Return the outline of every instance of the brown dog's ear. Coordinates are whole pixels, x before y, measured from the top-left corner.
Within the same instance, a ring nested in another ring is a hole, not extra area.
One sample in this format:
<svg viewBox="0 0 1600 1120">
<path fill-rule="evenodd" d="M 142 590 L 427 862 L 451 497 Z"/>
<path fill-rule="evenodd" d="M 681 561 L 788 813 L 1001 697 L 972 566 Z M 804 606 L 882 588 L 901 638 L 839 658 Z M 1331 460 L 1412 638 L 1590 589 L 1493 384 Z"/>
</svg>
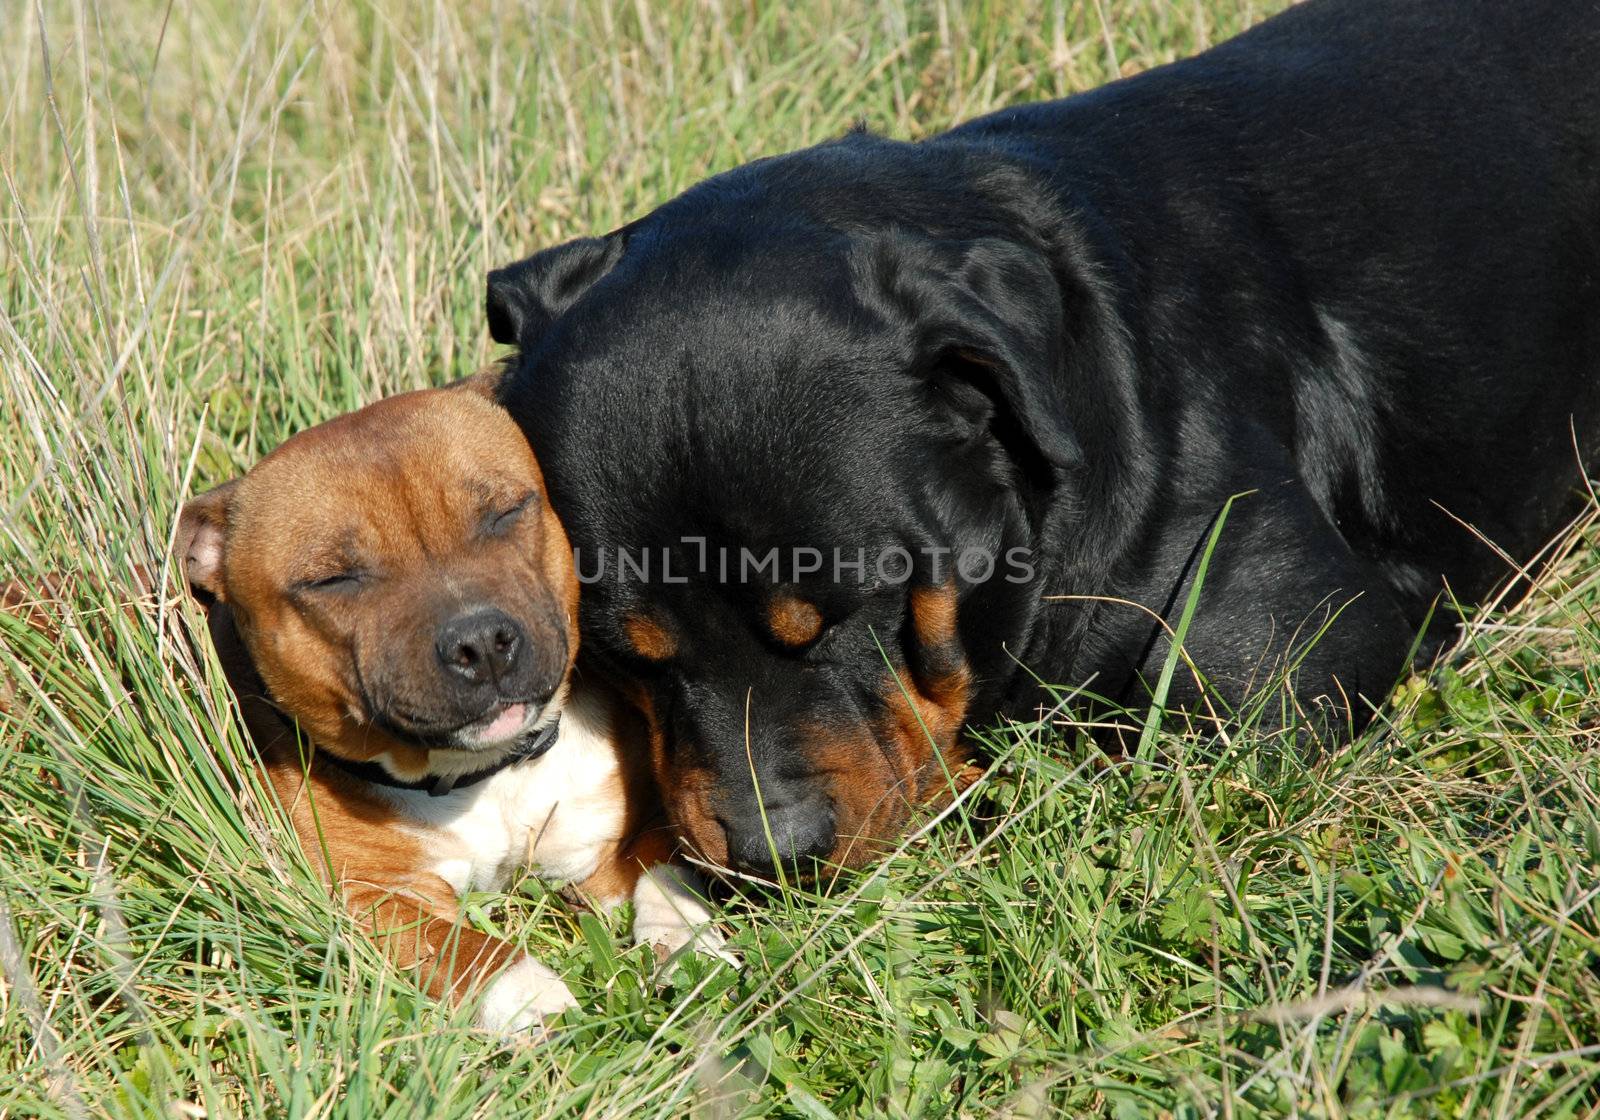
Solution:
<svg viewBox="0 0 1600 1120">
<path fill-rule="evenodd" d="M 234 480 L 191 499 L 182 508 L 175 545 L 175 552 L 191 590 L 207 594 L 219 601 L 226 601 L 223 574 L 223 549 L 231 503 L 239 480 Z"/>
<path fill-rule="evenodd" d="M 481 396 L 493 403 L 498 403 L 497 394 L 499 384 L 506 370 L 504 362 L 496 361 L 472 374 L 443 386 L 449 390 L 460 390 Z"/>
</svg>

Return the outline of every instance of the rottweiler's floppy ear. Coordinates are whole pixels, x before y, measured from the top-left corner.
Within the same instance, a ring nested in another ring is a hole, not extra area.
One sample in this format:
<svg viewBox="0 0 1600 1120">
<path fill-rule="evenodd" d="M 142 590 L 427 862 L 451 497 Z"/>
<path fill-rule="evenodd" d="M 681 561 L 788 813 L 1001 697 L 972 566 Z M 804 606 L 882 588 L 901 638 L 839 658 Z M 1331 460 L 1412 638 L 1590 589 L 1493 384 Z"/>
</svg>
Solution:
<svg viewBox="0 0 1600 1120">
<path fill-rule="evenodd" d="M 1084 458 L 1062 392 L 1066 349 L 1063 294 L 1046 258 L 1030 247 L 992 236 L 955 241 L 894 235 L 879 242 L 871 269 L 892 314 L 910 315 L 919 374 L 935 379 L 937 395 L 955 423 L 992 433 L 1012 455 L 1029 461 L 1038 473 L 1053 473 L 1081 466 Z"/>
<path fill-rule="evenodd" d="M 489 272 L 487 282 L 486 307 L 491 335 L 497 343 L 523 345 L 571 305 L 613 267 L 623 252 L 622 237 L 614 235 L 608 237 L 579 239 L 541 252 L 520 262 Z"/>
<path fill-rule="evenodd" d="M 232 500 L 239 480 L 233 480 L 191 499 L 182 508 L 175 544 L 175 553 L 180 562 L 186 580 L 192 590 L 206 594 L 221 602 L 226 600 L 223 572 L 223 547 Z"/>
</svg>

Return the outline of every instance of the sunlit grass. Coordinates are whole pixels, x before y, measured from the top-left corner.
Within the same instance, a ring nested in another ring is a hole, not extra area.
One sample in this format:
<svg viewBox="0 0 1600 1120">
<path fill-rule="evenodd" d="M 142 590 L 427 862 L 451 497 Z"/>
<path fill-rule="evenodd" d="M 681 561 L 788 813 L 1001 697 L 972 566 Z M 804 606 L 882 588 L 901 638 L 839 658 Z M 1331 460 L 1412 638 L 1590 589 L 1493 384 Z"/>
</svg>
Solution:
<svg viewBox="0 0 1600 1120">
<path fill-rule="evenodd" d="M 547 1045 L 507 1047 L 417 997 L 339 913 L 260 794 L 225 691 L 169 575 L 162 605 L 130 613 L 136 564 L 163 574 L 177 502 L 234 474 L 292 431 L 386 393 L 465 375 L 492 355 L 480 311 L 484 270 L 565 237 L 613 227 L 719 168 L 835 135 L 856 122 L 911 138 L 1000 105 L 1070 92 L 1205 46 L 1266 12 L 1227 0 L 1118 0 L 1055 4 L 637 3 L 267 4 L 135 0 L 0 7 L 0 572 L 82 574 L 64 637 L 47 643 L 5 622 L 5 661 L 20 681 L 17 711 L 0 719 L 0 1111 L 9 1116 L 176 1116 L 776 1115 L 1591 1116 L 1600 1105 L 1600 621 L 1594 529 L 1586 527 L 1528 597 L 1485 620 L 1446 670 L 1410 684 L 1361 747 L 1302 764 L 1249 738 L 1162 735 L 1137 770 L 1108 764 L 1067 717 L 994 734 L 999 764 L 964 807 L 872 873 L 733 900 L 728 917 L 743 974 L 691 963 L 662 989 L 616 920 L 588 916 L 536 883 L 468 900 L 468 920 L 521 942 L 562 969 L 584 1006 Z"/>
</svg>

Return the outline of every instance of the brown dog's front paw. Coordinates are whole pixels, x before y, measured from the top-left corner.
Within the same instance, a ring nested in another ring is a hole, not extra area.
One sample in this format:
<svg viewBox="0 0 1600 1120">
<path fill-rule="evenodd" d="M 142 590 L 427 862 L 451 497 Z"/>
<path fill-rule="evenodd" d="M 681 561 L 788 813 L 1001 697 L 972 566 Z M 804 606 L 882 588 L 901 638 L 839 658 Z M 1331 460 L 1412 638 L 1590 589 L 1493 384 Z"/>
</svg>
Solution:
<svg viewBox="0 0 1600 1120">
<path fill-rule="evenodd" d="M 478 1026 L 504 1034 L 539 1033 L 547 1020 L 578 1005 L 576 999 L 558 974 L 532 957 L 525 956 L 497 975 L 487 987 L 480 1002 L 476 1020 Z"/>
</svg>

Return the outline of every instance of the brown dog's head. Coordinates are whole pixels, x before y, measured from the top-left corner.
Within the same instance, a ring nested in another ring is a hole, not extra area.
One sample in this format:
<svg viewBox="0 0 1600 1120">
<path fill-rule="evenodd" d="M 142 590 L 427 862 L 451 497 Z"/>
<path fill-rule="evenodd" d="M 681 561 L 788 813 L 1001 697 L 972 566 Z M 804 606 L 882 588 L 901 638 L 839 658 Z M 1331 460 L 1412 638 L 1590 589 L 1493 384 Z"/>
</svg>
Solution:
<svg viewBox="0 0 1600 1120">
<path fill-rule="evenodd" d="M 188 502 L 182 513 L 178 545 L 191 586 L 227 604 L 272 701 L 323 748 L 358 762 L 382 755 L 400 778 L 417 775 L 452 757 L 459 762 L 510 746 L 555 718 L 576 650 L 577 583 L 567 538 L 546 499 L 541 472 L 523 435 L 506 414 L 470 382 L 465 386 L 400 394 L 289 438 L 244 476 Z"/>
</svg>

